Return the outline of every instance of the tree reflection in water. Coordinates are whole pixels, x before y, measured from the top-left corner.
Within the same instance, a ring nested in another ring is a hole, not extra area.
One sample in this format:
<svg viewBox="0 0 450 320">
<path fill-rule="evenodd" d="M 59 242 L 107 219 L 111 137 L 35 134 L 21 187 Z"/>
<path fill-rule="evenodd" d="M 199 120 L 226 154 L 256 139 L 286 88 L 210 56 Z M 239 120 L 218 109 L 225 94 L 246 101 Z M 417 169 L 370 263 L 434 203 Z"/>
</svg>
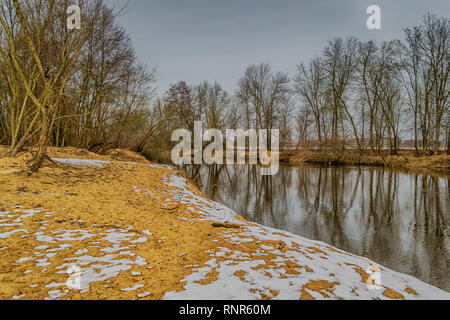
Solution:
<svg viewBox="0 0 450 320">
<path fill-rule="evenodd" d="M 450 177 L 441 177 L 423 174 L 368 167 L 326 167 L 304 166 L 281 166 L 277 176 L 261 176 L 256 165 L 204 165 L 184 167 L 190 176 L 196 179 L 203 191 L 213 199 L 228 206 L 248 219 L 265 225 L 284 230 L 309 238 L 325 242 L 352 253 L 367 257 L 396 271 L 407 273 L 450 292 L 450 247 L 449 232 L 450 210 Z"/>
</svg>

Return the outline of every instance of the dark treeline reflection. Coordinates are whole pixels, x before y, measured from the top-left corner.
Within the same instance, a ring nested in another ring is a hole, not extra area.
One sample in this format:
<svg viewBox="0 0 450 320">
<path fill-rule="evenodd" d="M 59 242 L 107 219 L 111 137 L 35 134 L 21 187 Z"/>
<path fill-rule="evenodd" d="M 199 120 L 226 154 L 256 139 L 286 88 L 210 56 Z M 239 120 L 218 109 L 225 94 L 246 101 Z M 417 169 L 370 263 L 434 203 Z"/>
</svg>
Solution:
<svg viewBox="0 0 450 320">
<path fill-rule="evenodd" d="M 325 242 L 352 253 L 367 257 L 394 270 L 412 275 L 424 281 L 444 289 L 450 292 L 450 245 L 449 232 L 450 210 L 450 177 L 438 177 L 416 173 L 405 173 L 377 168 L 369 168 L 290 166 L 282 166 L 276 176 L 261 176 L 257 166 L 247 165 L 223 165 L 205 166 L 188 166 L 184 168 L 200 185 L 205 193 L 213 199 L 230 207 L 248 219 L 269 226 L 289 231 L 307 238 Z"/>
</svg>

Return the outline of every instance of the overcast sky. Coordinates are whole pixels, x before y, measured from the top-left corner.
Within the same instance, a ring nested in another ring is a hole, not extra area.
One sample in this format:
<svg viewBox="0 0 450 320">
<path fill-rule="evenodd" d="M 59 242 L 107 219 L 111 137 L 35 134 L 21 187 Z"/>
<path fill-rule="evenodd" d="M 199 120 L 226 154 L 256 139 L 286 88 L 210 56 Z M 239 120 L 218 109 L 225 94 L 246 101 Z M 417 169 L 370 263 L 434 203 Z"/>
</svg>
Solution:
<svg viewBox="0 0 450 320">
<path fill-rule="evenodd" d="M 125 27 L 131 37 L 138 56 L 143 61 L 156 69 L 158 93 L 163 93 L 173 83 L 183 79 L 192 85 L 204 80 L 219 81 L 230 94 L 235 90 L 237 82 L 248 65 L 263 62 L 270 63 L 275 71 L 283 71 L 292 76 L 299 62 L 308 60 L 321 52 L 329 39 L 338 36 L 344 37 L 355 36 L 362 39 L 388 40 L 402 37 L 402 29 L 407 26 L 420 24 L 425 13 L 430 12 L 449 17 L 450 13 L 450 0 L 277 0 L 106 0 L 117 9 L 129 2 L 127 14 L 118 18 L 121 25 Z M 366 26 L 367 6 L 377 4 L 381 9 L 381 30 L 369 30 Z"/>
</svg>

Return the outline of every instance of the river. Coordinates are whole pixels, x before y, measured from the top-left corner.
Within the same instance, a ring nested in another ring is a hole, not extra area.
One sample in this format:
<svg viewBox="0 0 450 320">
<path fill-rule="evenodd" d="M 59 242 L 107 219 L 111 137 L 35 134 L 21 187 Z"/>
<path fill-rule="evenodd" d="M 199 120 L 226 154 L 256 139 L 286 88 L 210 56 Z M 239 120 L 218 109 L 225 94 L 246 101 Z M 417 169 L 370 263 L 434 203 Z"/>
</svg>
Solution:
<svg viewBox="0 0 450 320">
<path fill-rule="evenodd" d="M 450 292 L 450 176 L 437 176 L 420 173 L 371 167 L 334 167 L 282 165 L 275 176 L 261 176 L 256 165 L 203 165 L 201 166 L 187 166 L 183 168 L 199 185 L 209 197 L 230 207 L 247 219 L 264 225 L 288 231 L 310 239 L 319 240 L 351 253 L 369 258 L 394 270 L 411 275 Z"/>
</svg>

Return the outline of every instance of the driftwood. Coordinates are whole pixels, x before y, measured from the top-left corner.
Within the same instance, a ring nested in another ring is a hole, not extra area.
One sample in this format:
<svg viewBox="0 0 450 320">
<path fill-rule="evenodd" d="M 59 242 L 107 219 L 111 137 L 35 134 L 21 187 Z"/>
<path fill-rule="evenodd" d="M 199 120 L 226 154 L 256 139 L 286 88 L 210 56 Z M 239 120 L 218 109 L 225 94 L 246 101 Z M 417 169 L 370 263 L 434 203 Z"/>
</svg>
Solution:
<svg viewBox="0 0 450 320">
<path fill-rule="evenodd" d="M 226 223 L 212 223 L 212 226 L 218 228 L 230 228 L 239 229 L 240 227 L 240 226 L 236 224 L 232 224 L 228 222 L 224 222 Z"/>
</svg>

